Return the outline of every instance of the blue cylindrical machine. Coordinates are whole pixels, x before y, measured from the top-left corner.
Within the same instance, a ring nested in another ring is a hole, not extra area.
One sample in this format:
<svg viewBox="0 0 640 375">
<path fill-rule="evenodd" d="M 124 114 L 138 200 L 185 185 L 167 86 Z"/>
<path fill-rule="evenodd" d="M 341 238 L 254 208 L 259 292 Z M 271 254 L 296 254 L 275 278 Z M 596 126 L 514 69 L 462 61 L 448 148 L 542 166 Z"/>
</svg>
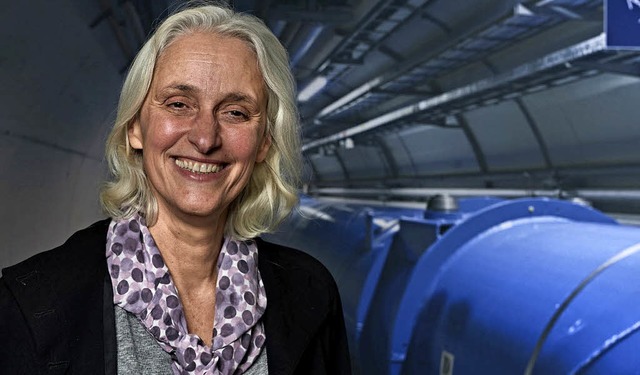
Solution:
<svg viewBox="0 0 640 375">
<path fill-rule="evenodd" d="M 504 201 L 496 199 L 469 199 L 460 201 L 457 210 L 445 212 L 370 207 L 326 202 L 304 197 L 299 211 L 270 240 L 305 250 L 319 259 L 331 270 L 340 288 L 355 369 L 363 374 L 636 374 L 640 368 L 640 228 L 620 225 L 596 210 L 570 202 L 537 198 Z"/>
</svg>

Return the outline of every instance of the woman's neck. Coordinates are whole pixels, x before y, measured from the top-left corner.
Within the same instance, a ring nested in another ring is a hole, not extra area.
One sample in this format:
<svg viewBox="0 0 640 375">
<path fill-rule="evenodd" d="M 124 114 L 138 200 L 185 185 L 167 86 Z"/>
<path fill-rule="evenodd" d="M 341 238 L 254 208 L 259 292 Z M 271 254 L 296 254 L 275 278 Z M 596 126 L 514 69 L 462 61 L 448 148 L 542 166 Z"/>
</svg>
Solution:
<svg viewBox="0 0 640 375">
<path fill-rule="evenodd" d="M 217 270 L 216 264 L 224 239 L 224 220 L 210 221 L 204 224 L 200 222 L 195 224 L 165 215 L 160 214 L 156 223 L 149 229 L 167 266 L 170 270 L 171 276 L 179 290 L 195 290 L 208 285 L 215 285 Z"/>
<path fill-rule="evenodd" d="M 215 312 L 217 272 L 217 261 L 223 242 L 224 227 L 225 220 L 207 223 L 201 221 L 194 225 L 183 220 L 167 220 L 168 216 L 159 215 L 157 222 L 149 229 L 169 271 L 174 284 L 178 292 L 189 332 L 201 338 L 206 345 L 211 346 Z"/>
</svg>

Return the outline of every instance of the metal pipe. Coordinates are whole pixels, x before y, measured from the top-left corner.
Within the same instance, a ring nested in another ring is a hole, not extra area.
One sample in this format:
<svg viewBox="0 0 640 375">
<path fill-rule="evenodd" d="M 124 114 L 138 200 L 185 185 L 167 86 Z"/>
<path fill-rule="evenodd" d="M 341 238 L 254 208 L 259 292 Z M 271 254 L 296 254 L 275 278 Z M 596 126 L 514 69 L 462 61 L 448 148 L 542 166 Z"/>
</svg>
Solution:
<svg viewBox="0 0 640 375">
<path fill-rule="evenodd" d="M 292 55 L 290 63 L 290 67 L 295 67 L 298 63 L 305 55 L 309 50 L 310 48 L 320 35 L 324 29 L 324 26 L 320 24 L 317 24 L 312 26 L 307 30 L 305 38 L 300 42 L 296 46 L 295 51 Z"/>
<path fill-rule="evenodd" d="M 360 189 L 356 188 L 352 189 L 342 188 L 318 188 L 310 190 L 310 194 L 316 194 L 322 196 L 347 197 L 380 198 L 412 199 L 423 200 L 436 194 L 445 194 L 462 197 L 487 196 L 494 196 L 508 198 L 525 197 L 529 196 L 544 197 L 561 197 L 566 193 L 562 190 L 558 189 L 501 189 L 471 188 L 396 188 L 386 189 L 366 188 Z M 615 190 L 593 189 L 579 189 L 575 190 L 571 190 L 572 195 L 589 200 L 628 201 L 626 200 L 640 201 L 640 190 L 623 190 L 619 189 Z"/>
</svg>

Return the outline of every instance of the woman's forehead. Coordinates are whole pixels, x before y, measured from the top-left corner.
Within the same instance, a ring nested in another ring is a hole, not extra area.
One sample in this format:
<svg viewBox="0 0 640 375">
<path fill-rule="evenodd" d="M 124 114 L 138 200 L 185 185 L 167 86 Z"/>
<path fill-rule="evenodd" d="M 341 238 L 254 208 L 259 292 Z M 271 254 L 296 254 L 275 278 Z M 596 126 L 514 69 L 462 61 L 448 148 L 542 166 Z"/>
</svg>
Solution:
<svg viewBox="0 0 640 375">
<path fill-rule="evenodd" d="M 245 40 L 213 33 L 198 33 L 186 34 L 175 39 L 163 52 L 159 57 L 153 75 L 154 86 L 164 86 L 188 86 L 202 91 L 217 90 L 227 90 L 243 92 L 251 96 L 262 97 L 266 101 L 266 93 L 264 80 L 258 65 L 256 54 L 247 44 Z"/>
</svg>

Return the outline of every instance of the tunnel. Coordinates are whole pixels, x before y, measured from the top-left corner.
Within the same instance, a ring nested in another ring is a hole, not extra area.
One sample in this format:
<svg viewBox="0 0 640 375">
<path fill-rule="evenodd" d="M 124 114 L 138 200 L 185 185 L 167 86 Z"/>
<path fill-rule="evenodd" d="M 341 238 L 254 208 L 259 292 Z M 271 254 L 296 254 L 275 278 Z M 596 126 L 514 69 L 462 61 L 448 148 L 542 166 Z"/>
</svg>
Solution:
<svg viewBox="0 0 640 375">
<path fill-rule="evenodd" d="M 435 374 L 636 374 L 640 372 L 640 254 L 640 2 L 632 0 L 494 0 L 472 1 L 424 0 L 224 0 L 234 9 L 259 16 L 286 48 L 297 91 L 303 174 L 299 189 L 300 203 L 276 231 L 264 235 L 264 239 L 306 252 L 321 261 L 336 281 L 341 298 L 354 374 L 392 375 Z M 178 0 L 36 0 L 1 4 L 0 97 L 5 107 L 0 116 L 0 269 L 62 244 L 73 232 L 105 217 L 97 195 L 109 175 L 103 146 L 114 121 L 120 88 L 137 51 L 162 19 L 186 2 Z"/>
</svg>

